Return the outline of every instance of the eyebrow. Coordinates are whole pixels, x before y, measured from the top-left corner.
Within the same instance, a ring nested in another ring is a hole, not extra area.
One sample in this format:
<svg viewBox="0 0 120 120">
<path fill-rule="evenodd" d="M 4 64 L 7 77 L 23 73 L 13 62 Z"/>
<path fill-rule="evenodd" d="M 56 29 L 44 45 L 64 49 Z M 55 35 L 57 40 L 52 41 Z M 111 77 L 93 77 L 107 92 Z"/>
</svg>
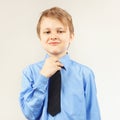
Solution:
<svg viewBox="0 0 120 120">
<path fill-rule="evenodd" d="M 61 30 L 66 30 L 66 27 L 62 28 L 64 27 L 58 27 L 54 29 L 60 30 L 63 29 Z M 50 30 L 52 28 L 46 28 L 43 30 Z"/>
</svg>

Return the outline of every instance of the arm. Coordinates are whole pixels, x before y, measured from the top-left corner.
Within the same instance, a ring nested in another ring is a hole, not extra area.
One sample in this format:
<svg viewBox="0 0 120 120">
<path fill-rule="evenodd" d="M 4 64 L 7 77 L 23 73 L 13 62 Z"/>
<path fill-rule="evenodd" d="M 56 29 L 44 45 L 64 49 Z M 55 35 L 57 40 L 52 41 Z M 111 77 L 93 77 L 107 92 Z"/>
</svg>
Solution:
<svg viewBox="0 0 120 120">
<path fill-rule="evenodd" d="M 92 71 L 86 72 L 87 74 L 86 73 L 85 84 L 85 92 L 86 106 L 86 111 L 87 119 L 85 120 L 101 120 L 100 115 L 100 113 L 97 99 L 96 88 L 94 77 L 94 75 Z"/>
<path fill-rule="evenodd" d="M 49 77 L 50 77 L 58 70 L 60 70 L 63 65 L 59 62 L 58 58 L 52 57 L 50 57 L 45 60 L 44 64 L 41 69 L 42 70 L 37 69 L 38 73 L 37 74 L 34 70 L 32 72 L 30 68 L 31 67 L 26 68 L 23 72 L 22 77 L 22 90 L 20 94 L 20 104 L 23 112 L 27 119 L 28 118 L 30 120 L 36 120 L 41 117 L 42 112 L 44 105 L 44 101 L 46 96 L 48 85 Z M 34 73 L 34 71 L 35 72 L 35 76 Z"/>
<path fill-rule="evenodd" d="M 22 90 L 20 94 L 20 104 L 23 112 L 27 119 L 32 120 L 37 120 L 38 116 L 39 118 L 42 112 L 42 109 L 44 104 L 44 100 L 46 96 L 46 94 L 48 83 L 48 78 L 47 78 L 40 74 L 38 75 L 36 80 L 33 80 L 33 76 L 29 67 L 23 71 L 22 78 Z"/>
</svg>

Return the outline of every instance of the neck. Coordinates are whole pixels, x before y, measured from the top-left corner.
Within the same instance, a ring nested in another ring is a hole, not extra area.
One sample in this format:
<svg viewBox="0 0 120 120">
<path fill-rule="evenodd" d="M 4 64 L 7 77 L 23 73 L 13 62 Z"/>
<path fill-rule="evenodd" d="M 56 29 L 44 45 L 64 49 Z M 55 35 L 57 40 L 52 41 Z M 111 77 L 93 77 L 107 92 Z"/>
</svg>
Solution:
<svg viewBox="0 0 120 120">
<path fill-rule="evenodd" d="M 68 54 L 67 50 L 65 53 L 61 54 L 52 54 L 48 53 L 49 56 L 53 57 L 57 57 L 59 59 L 67 54 Z"/>
</svg>

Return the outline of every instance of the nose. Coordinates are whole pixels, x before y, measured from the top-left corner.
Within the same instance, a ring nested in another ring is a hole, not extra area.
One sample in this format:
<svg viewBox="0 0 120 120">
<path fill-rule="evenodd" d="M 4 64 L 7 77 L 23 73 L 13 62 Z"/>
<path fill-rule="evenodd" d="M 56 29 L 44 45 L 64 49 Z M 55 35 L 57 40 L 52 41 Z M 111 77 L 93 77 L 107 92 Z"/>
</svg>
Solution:
<svg viewBox="0 0 120 120">
<path fill-rule="evenodd" d="M 58 37 L 54 32 L 52 35 L 51 33 L 50 39 L 53 40 L 57 40 L 58 38 Z"/>
</svg>

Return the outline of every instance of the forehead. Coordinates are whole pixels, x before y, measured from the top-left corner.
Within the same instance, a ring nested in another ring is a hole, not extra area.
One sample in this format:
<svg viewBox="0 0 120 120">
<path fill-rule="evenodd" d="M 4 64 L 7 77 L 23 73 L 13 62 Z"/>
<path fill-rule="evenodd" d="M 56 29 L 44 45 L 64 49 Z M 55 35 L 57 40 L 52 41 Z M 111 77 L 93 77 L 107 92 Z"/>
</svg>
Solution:
<svg viewBox="0 0 120 120">
<path fill-rule="evenodd" d="M 48 28 L 51 27 L 49 28 L 53 27 L 51 28 L 56 27 L 67 28 L 68 26 L 66 22 L 66 24 L 59 20 L 59 19 L 51 17 L 44 17 L 41 19 L 40 28 L 45 28 L 46 27 Z"/>
</svg>

